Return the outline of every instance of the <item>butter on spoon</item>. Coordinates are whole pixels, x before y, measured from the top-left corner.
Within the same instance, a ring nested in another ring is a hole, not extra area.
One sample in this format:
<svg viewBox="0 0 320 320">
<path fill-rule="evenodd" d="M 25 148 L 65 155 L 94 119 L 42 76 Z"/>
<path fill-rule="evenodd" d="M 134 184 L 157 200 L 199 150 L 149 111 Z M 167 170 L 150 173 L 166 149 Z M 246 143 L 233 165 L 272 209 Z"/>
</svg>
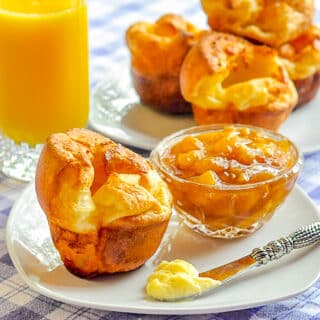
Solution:
<svg viewBox="0 0 320 320">
<path fill-rule="evenodd" d="M 221 282 L 208 277 L 199 277 L 199 273 L 193 265 L 183 260 L 178 259 L 170 262 L 164 260 L 159 264 L 147 280 L 146 291 L 149 296 L 157 300 L 170 301 L 178 300 L 187 297 L 199 295 L 221 284 Z"/>
<path fill-rule="evenodd" d="M 264 265 L 271 261 L 276 260 L 289 253 L 294 249 L 302 248 L 314 244 L 320 240 L 320 222 L 316 222 L 305 227 L 298 229 L 287 237 L 278 239 L 278 240 L 269 242 L 266 246 L 253 249 L 249 255 L 224 265 L 199 274 L 195 267 L 189 263 L 183 260 L 175 260 L 170 262 L 164 261 L 160 263 L 149 277 L 147 281 L 146 290 L 148 295 L 156 300 L 167 301 L 176 301 L 188 298 L 193 298 L 201 295 L 253 268 Z"/>
</svg>

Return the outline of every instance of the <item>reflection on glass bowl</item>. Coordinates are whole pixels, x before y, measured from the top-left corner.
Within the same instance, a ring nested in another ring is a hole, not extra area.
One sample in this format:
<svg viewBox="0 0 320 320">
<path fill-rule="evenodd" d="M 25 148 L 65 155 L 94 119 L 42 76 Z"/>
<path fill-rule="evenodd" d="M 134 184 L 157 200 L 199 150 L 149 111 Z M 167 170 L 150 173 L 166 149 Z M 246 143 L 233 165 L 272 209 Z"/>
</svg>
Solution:
<svg viewBox="0 0 320 320">
<path fill-rule="evenodd" d="M 285 199 L 292 189 L 295 183 L 302 164 L 302 160 L 298 150 L 294 144 L 284 136 L 264 129 L 251 126 L 235 125 L 220 125 L 214 125 L 194 127 L 180 131 L 167 137 L 161 141 L 151 154 L 151 160 L 169 186 L 173 195 L 175 208 L 186 224 L 194 230 L 211 237 L 232 238 L 245 236 L 254 232 L 270 219 L 278 206 L 283 203 Z"/>
</svg>

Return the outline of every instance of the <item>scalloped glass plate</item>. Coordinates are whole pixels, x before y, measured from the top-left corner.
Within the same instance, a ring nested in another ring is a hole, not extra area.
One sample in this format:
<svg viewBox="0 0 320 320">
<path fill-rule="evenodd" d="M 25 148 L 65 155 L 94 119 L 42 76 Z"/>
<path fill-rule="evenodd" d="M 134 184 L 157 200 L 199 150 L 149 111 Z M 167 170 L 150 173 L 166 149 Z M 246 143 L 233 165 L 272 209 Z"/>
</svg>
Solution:
<svg viewBox="0 0 320 320">
<path fill-rule="evenodd" d="M 188 260 L 201 271 L 223 264 L 247 254 L 253 248 L 290 233 L 299 227 L 319 220 L 319 214 L 315 206 L 299 187 L 295 187 L 282 207 L 278 209 L 273 218 L 261 229 L 248 238 L 230 240 L 214 239 L 203 237 L 189 229 L 174 215 L 158 251 L 143 267 L 131 272 L 100 277 L 90 280 L 81 279 L 68 272 L 61 263 L 59 256 L 51 241 L 49 229 L 45 216 L 38 204 L 33 184 L 30 184 L 12 208 L 7 225 L 7 245 L 10 256 L 20 275 L 31 288 L 44 295 L 63 302 L 81 306 L 114 311 L 150 314 L 196 314 L 237 310 L 267 304 L 299 294 L 309 288 L 320 276 L 319 262 L 320 246 L 295 250 L 289 255 L 265 267 L 256 269 L 240 278 L 217 289 L 209 295 L 193 300 L 188 300 L 177 303 L 154 302 L 146 297 L 144 287 L 148 276 L 160 261 L 180 258 Z"/>
<path fill-rule="evenodd" d="M 91 113 L 89 123 L 90 127 L 123 144 L 147 150 L 152 150 L 162 138 L 176 131 L 196 125 L 195 124 L 191 115 L 183 115 L 178 116 L 159 113 L 146 106 L 141 104 L 132 84 L 128 64 L 125 64 L 121 69 L 114 66 L 109 68 L 109 76 L 106 76 L 103 82 L 97 84 L 93 93 L 92 100 Z M 316 98 L 307 105 L 293 112 L 282 126 L 279 131 L 295 142 L 302 152 L 312 152 L 320 149 L 320 93 Z"/>
</svg>

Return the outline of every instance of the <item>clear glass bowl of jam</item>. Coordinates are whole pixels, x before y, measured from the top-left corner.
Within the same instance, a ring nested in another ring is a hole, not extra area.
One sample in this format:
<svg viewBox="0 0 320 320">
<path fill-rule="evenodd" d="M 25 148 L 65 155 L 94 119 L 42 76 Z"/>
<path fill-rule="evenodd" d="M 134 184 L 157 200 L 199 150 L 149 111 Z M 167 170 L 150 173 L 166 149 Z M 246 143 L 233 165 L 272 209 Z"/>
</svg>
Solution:
<svg viewBox="0 0 320 320">
<path fill-rule="evenodd" d="M 169 136 L 161 141 L 151 154 L 151 160 L 169 186 L 173 195 L 175 209 L 189 227 L 196 231 L 211 237 L 228 238 L 247 236 L 263 226 L 272 216 L 274 212 L 284 201 L 292 189 L 296 181 L 302 165 L 302 158 L 296 146 L 287 138 L 277 133 L 261 128 L 235 124 L 231 125 L 219 124 L 215 125 L 193 127 L 180 131 Z"/>
</svg>

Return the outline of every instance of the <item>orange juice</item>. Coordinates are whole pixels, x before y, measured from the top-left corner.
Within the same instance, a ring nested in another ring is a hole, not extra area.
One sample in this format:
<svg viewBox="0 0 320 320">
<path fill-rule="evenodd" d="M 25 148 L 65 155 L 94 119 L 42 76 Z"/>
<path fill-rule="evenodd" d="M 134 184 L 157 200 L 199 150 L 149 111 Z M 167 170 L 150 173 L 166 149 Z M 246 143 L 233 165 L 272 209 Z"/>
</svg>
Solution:
<svg viewBox="0 0 320 320">
<path fill-rule="evenodd" d="M 31 145 L 42 143 L 50 133 L 63 131 L 73 127 L 83 127 L 87 124 L 89 108 L 88 47 L 87 7 L 84 0 L 0 0 L 0 132 L 17 142 L 26 142 Z"/>
</svg>

